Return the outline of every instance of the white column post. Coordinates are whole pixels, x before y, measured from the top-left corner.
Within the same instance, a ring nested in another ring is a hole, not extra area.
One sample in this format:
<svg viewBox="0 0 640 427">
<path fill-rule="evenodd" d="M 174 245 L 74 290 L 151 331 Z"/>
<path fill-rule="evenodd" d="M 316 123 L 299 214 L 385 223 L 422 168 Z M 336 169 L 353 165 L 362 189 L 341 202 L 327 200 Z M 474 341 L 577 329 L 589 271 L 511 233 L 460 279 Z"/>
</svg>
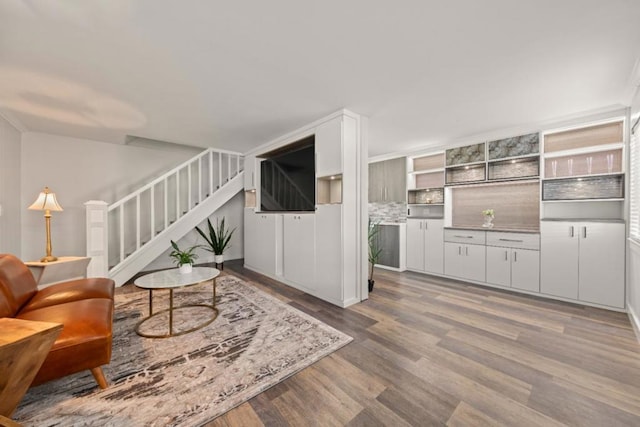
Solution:
<svg viewBox="0 0 640 427">
<path fill-rule="evenodd" d="M 87 277 L 108 277 L 108 204 L 103 201 L 92 201 L 85 202 L 86 212 L 86 238 L 87 244 L 86 255 L 91 258 L 87 271 Z"/>
</svg>

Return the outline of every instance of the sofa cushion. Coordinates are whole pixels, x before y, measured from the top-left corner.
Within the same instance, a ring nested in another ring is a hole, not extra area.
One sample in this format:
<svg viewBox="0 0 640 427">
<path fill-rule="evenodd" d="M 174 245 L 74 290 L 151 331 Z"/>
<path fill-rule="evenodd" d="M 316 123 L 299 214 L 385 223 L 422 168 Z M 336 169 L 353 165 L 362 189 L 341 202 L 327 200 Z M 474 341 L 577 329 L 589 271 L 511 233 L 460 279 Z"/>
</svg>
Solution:
<svg viewBox="0 0 640 427">
<path fill-rule="evenodd" d="M 0 317 L 14 317 L 21 308 L 28 301 L 37 293 L 37 286 L 34 278 L 31 272 L 25 264 L 15 256 L 8 254 L 0 254 Z"/>
<path fill-rule="evenodd" d="M 24 313 L 46 307 L 85 299 L 102 298 L 113 299 L 115 285 L 113 280 L 105 278 L 89 278 L 65 282 L 52 285 L 40 290 L 19 312 Z"/>
<path fill-rule="evenodd" d="M 89 369 L 109 363 L 111 355 L 113 307 L 112 300 L 104 298 L 96 298 L 77 301 L 47 307 L 18 314 L 17 318 L 28 320 L 53 322 L 63 324 L 63 330 L 55 342 L 32 384 L 34 385 L 77 372 Z"/>
</svg>

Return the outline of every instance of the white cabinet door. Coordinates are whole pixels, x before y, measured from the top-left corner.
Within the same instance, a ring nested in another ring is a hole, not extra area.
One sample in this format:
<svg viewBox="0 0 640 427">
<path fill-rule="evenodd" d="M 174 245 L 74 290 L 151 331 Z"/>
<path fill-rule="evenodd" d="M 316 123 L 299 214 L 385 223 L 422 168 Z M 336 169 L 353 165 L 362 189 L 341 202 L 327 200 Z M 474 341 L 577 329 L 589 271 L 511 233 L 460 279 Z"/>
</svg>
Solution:
<svg viewBox="0 0 640 427">
<path fill-rule="evenodd" d="M 463 265 L 465 277 L 471 280 L 482 282 L 486 282 L 486 247 L 483 245 L 463 245 L 464 260 Z"/>
<path fill-rule="evenodd" d="M 256 188 L 256 175 L 255 177 L 256 169 L 255 164 L 256 160 L 255 156 L 246 156 L 244 160 L 244 184 L 245 190 L 250 190 Z"/>
<path fill-rule="evenodd" d="M 444 245 L 444 261 L 445 267 L 444 271 L 446 275 L 454 277 L 464 278 L 462 268 L 463 267 L 462 260 L 463 260 L 462 249 L 463 245 L 459 243 L 445 242 Z"/>
<path fill-rule="evenodd" d="M 316 290 L 321 297 L 330 300 L 340 302 L 343 300 L 343 281 L 342 276 L 343 266 L 342 235 L 342 205 L 318 205 L 315 217 L 315 228 L 316 250 L 322 261 L 316 268 Z"/>
<path fill-rule="evenodd" d="M 578 300 L 578 285 L 579 231 L 577 225 L 571 222 L 541 221 L 541 249 L 540 253 L 541 263 L 540 292 L 551 295 L 574 299 Z"/>
<path fill-rule="evenodd" d="M 424 220 L 424 271 L 437 274 L 443 274 L 444 270 L 444 220 L 429 220 Z"/>
<path fill-rule="evenodd" d="M 511 249 L 502 247 L 490 247 L 492 246 L 486 248 L 486 279 L 487 283 L 504 286 L 511 286 Z"/>
<path fill-rule="evenodd" d="M 314 290 L 316 286 L 315 279 L 315 218 L 314 214 L 286 214 L 284 217 L 284 237 L 283 241 L 284 251 L 284 277 L 288 280 L 302 287 L 310 290 Z"/>
<path fill-rule="evenodd" d="M 342 118 L 338 118 L 325 123 L 316 128 L 315 139 L 316 163 L 316 175 L 319 177 L 330 175 L 338 174 L 342 173 L 342 131 L 343 123 Z"/>
<path fill-rule="evenodd" d="M 275 275 L 276 271 L 276 250 L 274 250 L 276 240 L 276 215 L 270 214 L 260 214 L 254 213 L 252 208 L 245 208 L 245 264 L 255 269 L 260 272 L 271 275 Z"/>
<path fill-rule="evenodd" d="M 574 232 L 580 235 L 579 266 L 579 276 L 580 282 L 578 294 L 578 300 L 615 307 L 623 308 L 625 303 L 625 288 L 624 283 L 625 271 L 625 225 L 621 223 L 601 223 L 591 222 L 577 224 L 578 229 Z"/>
<path fill-rule="evenodd" d="M 540 264 L 540 252 L 535 250 L 515 249 L 511 249 L 511 287 L 534 292 L 540 292 L 539 268 Z M 487 270 L 487 281 L 489 277 L 489 273 Z"/>
<path fill-rule="evenodd" d="M 413 219 L 407 218 L 406 235 L 406 264 L 408 269 L 423 271 L 425 270 L 425 238 L 423 229 L 425 221 L 421 219 Z M 441 241 L 442 246 L 442 238 Z"/>
</svg>

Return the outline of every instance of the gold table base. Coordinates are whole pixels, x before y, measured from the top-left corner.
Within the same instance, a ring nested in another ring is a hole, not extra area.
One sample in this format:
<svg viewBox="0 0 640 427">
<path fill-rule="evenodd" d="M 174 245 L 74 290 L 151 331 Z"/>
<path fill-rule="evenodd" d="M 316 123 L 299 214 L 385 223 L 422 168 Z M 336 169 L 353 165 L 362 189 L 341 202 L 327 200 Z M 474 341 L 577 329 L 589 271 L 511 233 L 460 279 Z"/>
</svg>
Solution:
<svg viewBox="0 0 640 427">
<path fill-rule="evenodd" d="M 153 311 L 153 289 L 149 289 L 149 316 L 140 320 L 136 325 L 135 332 L 140 336 L 147 338 L 166 338 L 183 335 L 200 329 L 210 324 L 218 317 L 219 311 L 215 306 L 216 294 L 216 281 L 215 277 L 212 281 L 213 293 L 212 305 L 202 304 L 189 304 L 176 307 L 173 306 L 173 292 L 175 288 L 169 288 L 170 296 L 170 304 L 168 309 L 165 309 L 155 313 Z M 195 307 L 203 307 L 211 309 L 213 313 L 212 317 L 208 318 L 202 323 L 196 326 L 186 330 L 174 333 L 173 330 L 173 314 L 175 310 L 186 308 L 192 308 Z M 149 320 L 165 312 L 169 312 L 169 334 L 148 334 L 140 331 L 140 327 Z"/>
</svg>

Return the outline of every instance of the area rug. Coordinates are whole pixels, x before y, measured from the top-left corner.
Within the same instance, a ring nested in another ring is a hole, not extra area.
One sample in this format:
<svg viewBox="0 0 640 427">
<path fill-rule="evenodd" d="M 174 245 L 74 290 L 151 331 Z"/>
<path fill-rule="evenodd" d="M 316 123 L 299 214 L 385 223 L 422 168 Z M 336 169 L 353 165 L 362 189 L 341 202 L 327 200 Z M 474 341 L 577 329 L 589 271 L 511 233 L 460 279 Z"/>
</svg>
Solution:
<svg viewBox="0 0 640 427">
<path fill-rule="evenodd" d="M 217 279 L 217 304 L 220 314 L 214 322 L 199 330 L 180 336 L 163 339 L 142 338 L 133 331 L 136 323 L 148 314 L 148 294 L 144 292 L 116 295 L 112 362 L 103 369 L 111 385 L 105 390 L 99 390 L 90 373 L 74 375 L 31 388 L 14 414 L 14 419 L 26 426 L 74 426 L 85 425 L 108 426 L 187 426 L 202 425 L 315 362 L 350 342 L 352 338 L 233 276 L 227 275 Z M 176 304 L 210 304 L 212 295 L 210 283 L 175 291 Z M 154 295 L 154 312 L 168 306 L 168 292 L 156 291 Z M 188 317 L 209 315 L 197 309 L 181 309 L 175 320 L 178 325 Z"/>
</svg>

